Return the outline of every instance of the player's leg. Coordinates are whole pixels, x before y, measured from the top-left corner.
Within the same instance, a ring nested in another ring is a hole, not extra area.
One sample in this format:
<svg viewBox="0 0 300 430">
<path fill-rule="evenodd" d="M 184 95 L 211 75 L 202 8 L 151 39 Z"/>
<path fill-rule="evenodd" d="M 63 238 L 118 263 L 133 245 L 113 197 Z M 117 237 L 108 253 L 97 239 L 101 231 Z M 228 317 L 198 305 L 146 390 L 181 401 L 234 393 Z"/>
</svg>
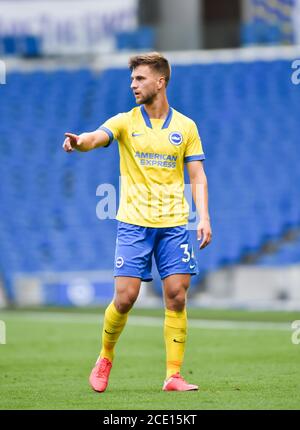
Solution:
<svg viewBox="0 0 300 430">
<path fill-rule="evenodd" d="M 126 324 L 129 312 L 138 296 L 141 283 L 141 278 L 127 277 L 120 276 L 115 278 L 115 292 L 114 299 L 105 310 L 102 333 L 102 346 L 100 355 L 90 375 L 89 381 L 92 387 L 95 391 L 102 392 L 106 390 L 111 369 L 114 357 L 114 349 L 119 338 Z"/>
<path fill-rule="evenodd" d="M 190 274 L 176 274 L 167 277 L 163 280 L 163 284 L 165 304 L 165 314 L 164 333 L 166 348 L 167 379 L 172 375 L 179 373 L 183 362 L 186 342 L 187 328 L 186 298 L 186 294 L 190 281 Z"/>
<path fill-rule="evenodd" d="M 99 358 L 106 358 L 112 362 L 114 358 L 114 348 L 121 333 L 126 324 L 129 312 L 137 298 L 139 293 L 141 282 L 141 278 L 119 276 L 115 278 L 115 294 L 114 299 L 106 309 L 104 316 L 102 335 L 102 347 Z"/>
<path fill-rule="evenodd" d="M 186 303 L 187 291 L 189 287 L 191 275 L 197 273 L 197 262 L 194 257 L 192 247 L 189 238 L 188 232 L 184 226 L 172 228 L 163 230 L 155 252 L 156 261 L 160 275 L 163 280 L 163 285 L 165 304 L 165 316 L 164 331 L 166 350 L 167 375 L 163 390 L 173 390 L 180 391 L 195 390 L 199 388 L 195 385 L 187 384 L 180 375 L 180 371 L 183 361 L 185 349 L 187 332 L 187 322 Z"/>
<path fill-rule="evenodd" d="M 115 275 L 115 292 L 113 300 L 105 311 L 102 334 L 102 346 L 100 355 L 90 376 L 90 384 L 95 391 L 103 392 L 106 388 L 114 356 L 114 349 L 119 337 L 123 330 L 126 324 L 129 312 L 137 298 L 140 290 L 141 280 L 151 280 L 151 269 L 153 242 L 154 239 L 146 228 L 125 223 L 119 223 L 118 228 L 118 233 L 116 245 L 114 277 Z"/>
<path fill-rule="evenodd" d="M 166 349 L 166 357 L 167 373 L 165 382 L 163 388 L 164 391 L 190 391 L 199 389 L 197 385 L 189 384 L 184 380 L 180 374 L 181 367 L 183 362 L 186 343 L 187 331 L 187 324 L 186 301 L 187 292 L 190 282 L 190 274 L 176 274 L 168 277 L 163 280 L 164 295 L 166 308 L 165 313 L 164 333 Z"/>
</svg>

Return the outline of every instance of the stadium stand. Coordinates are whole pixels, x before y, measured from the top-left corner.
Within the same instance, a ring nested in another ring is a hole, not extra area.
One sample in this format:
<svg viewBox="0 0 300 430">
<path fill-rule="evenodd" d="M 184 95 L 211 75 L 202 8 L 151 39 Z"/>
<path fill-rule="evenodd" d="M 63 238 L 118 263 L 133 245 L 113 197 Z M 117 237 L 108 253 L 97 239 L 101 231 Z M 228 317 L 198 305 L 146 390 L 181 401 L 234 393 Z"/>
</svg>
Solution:
<svg viewBox="0 0 300 430">
<path fill-rule="evenodd" d="M 30 34 L 25 34 L 17 36 L 9 35 L 0 36 L 0 56 L 17 56 L 24 57 L 28 58 L 41 57 L 43 53 L 42 42 L 42 38 L 38 36 Z"/>
<path fill-rule="evenodd" d="M 96 196 L 97 186 L 102 183 L 112 183 L 118 191 L 119 157 L 116 145 L 88 153 L 65 154 L 61 147 L 65 131 L 80 132 L 97 128 L 106 118 L 130 109 L 135 103 L 129 89 L 130 79 L 127 69 L 108 69 L 99 74 L 89 69 L 24 72 L 9 73 L 7 77 L 8 84 L 0 87 L 0 163 L 1 169 L 0 270 L 4 278 L 9 297 L 13 299 L 12 276 L 17 272 L 90 270 L 111 269 L 113 265 L 116 230 L 116 221 L 110 220 L 98 221 L 95 211 L 100 198 Z M 207 159 L 205 164 L 210 190 L 210 207 L 214 237 L 211 245 L 202 252 L 196 252 L 202 274 L 193 282 L 193 288 L 205 274 L 225 265 L 239 262 L 247 253 L 257 251 L 266 241 L 279 237 L 288 229 L 300 225 L 299 201 L 299 186 L 300 180 L 298 138 L 300 131 L 299 112 L 299 89 L 292 85 L 290 62 L 285 60 L 174 66 L 169 91 L 171 105 L 194 119 L 198 125 Z M 272 264 L 299 260 L 299 242 L 294 246 L 287 246 L 272 258 Z M 195 233 L 193 247 L 197 247 Z"/>
<path fill-rule="evenodd" d="M 299 264 L 300 258 L 300 237 L 288 243 L 284 243 L 279 247 L 277 251 L 268 255 L 264 255 L 255 262 L 262 266 L 282 266 L 294 264 Z"/>
<path fill-rule="evenodd" d="M 250 16 L 247 21 L 245 21 L 241 27 L 241 40 L 244 45 L 252 45 L 261 44 L 265 45 L 294 44 L 293 18 L 293 13 L 295 5 L 295 0 L 279 0 L 275 1 L 265 0 L 249 0 L 249 8 Z"/>
<path fill-rule="evenodd" d="M 148 26 L 140 26 L 137 30 L 133 31 L 121 32 L 116 33 L 115 40 L 116 38 L 116 48 L 118 51 L 127 50 L 139 50 L 150 51 L 154 49 L 155 43 L 155 32 L 153 28 Z"/>
</svg>

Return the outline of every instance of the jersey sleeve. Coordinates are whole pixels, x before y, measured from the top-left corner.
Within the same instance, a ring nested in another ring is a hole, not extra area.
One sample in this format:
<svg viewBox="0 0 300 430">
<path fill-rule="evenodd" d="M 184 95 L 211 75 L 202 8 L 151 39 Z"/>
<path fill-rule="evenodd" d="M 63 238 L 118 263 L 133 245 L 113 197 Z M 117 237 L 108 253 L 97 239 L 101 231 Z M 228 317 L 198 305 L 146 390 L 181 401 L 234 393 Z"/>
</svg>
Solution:
<svg viewBox="0 0 300 430">
<path fill-rule="evenodd" d="M 112 117 L 103 123 L 98 129 L 103 131 L 107 133 L 109 137 L 109 141 L 107 145 L 104 146 L 107 147 L 114 141 L 112 140 L 120 140 L 123 132 L 126 126 L 125 115 L 124 113 L 119 113 L 119 114 Z"/>
<path fill-rule="evenodd" d="M 185 150 L 184 158 L 184 162 L 187 163 L 188 162 L 200 160 L 204 160 L 205 158 L 200 137 L 198 131 L 196 124 L 193 121 L 189 130 L 187 142 Z"/>
</svg>

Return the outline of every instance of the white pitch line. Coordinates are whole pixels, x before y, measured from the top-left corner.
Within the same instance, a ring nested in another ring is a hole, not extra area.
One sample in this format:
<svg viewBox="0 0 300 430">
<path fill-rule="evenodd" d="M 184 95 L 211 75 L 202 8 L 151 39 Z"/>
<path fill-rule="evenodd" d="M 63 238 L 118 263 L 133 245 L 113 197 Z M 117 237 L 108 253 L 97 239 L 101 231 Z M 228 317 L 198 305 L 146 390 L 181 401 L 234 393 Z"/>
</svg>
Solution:
<svg viewBox="0 0 300 430">
<path fill-rule="evenodd" d="M 291 328 L 288 323 L 282 323 L 260 322 L 237 321 L 223 320 L 215 320 L 193 319 L 189 318 L 188 321 L 188 327 L 192 328 L 219 329 L 230 329 L 237 330 L 235 329 L 257 330 L 290 330 Z M 146 317 L 142 317 L 134 316 L 128 319 L 129 323 L 131 322 L 132 325 L 142 325 L 144 326 L 159 325 L 163 324 L 163 318 Z"/>
<path fill-rule="evenodd" d="M 11 312 L 7 311 L 0 311 L 0 318 L 7 321 L 11 318 L 26 321 L 33 321 L 58 323 L 93 324 L 102 323 L 103 319 L 103 315 L 99 314 L 99 316 L 95 315 L 79 313 L 43 312 L 29 312 L 25 311 L 19 312 L 15 311 Z M 190 318 L 188 321 L 189 328 L 206 329 L 221 329 L 238 330 L 242 329 L 247 330 L 276 330 L 283 331 L 291 330 L 291 323 L 269 322 L 260 322 L 221 320 L 216 320 L 194 319 Z M 163 323 L 163 318 L 157 317 L 133 316 L 129 316 L 128 325 L 149 327 L 158 326 L 162 327 Z"/>
</svg>

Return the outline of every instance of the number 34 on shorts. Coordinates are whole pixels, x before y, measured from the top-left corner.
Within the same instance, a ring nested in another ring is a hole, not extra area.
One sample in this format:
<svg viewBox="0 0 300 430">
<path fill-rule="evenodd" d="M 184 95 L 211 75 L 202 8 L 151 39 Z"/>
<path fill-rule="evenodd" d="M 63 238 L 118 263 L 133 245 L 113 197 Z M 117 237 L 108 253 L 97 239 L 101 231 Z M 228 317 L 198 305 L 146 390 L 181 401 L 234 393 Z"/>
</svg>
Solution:
<svg viewBox="0 0 300 430">
<path fill-rule="evenodd" d="M 193 248 L 190 241 L 189 233 L 185 225 L 173 227 L 159 228 L 144 227 L 119 221 L 116 245 L 115 259 L 114 276 L 127 276 L 138 277 L 145 281 L 152 281 L 152 255 L 154 257 L 161 280 L 173 274 L 185 273 L 193 275 L 198 274 L 198 265 L 194 255 Z"/>
</svg>

